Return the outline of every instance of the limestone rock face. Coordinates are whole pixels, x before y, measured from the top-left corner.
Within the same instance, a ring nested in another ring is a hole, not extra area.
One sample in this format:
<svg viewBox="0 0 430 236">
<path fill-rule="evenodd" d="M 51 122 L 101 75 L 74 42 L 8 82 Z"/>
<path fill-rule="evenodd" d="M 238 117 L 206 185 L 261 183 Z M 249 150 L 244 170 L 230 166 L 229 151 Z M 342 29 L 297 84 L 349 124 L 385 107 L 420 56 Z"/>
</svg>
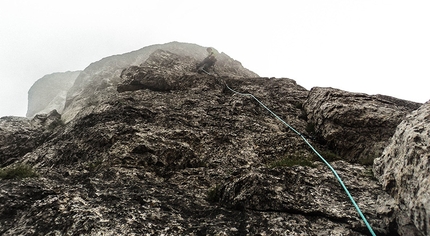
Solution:
<svg viewBox="0 0 430 236">
<path fill-rule="evenodd" d="M 219 194 L 219 201 L 224 205 L 230 208 L 263 212 L 270 215 L 275 212 L 285 220 L 280 222 L 278 226 L 274 226 L 275 235 L 279 234 L 294 235 L 357 235 L 368 233 L 367 229 L 350 201 L 343 190 L 333 186 L 340 186 L 327 167 L 320 163 L 314 168 L 303 166 L 296 166 L 291 168 L 273 169 L 257 169 L 242 175 L 236 174 L 231 181 L 220 187 Z M 352 189 L 352 195 L 357 199 L 362 210 L 369 220 L 375 231 L 381 234 L 390 234 L 387 222 L 389 214 L 393 212 L 393 205 L 389 203 L 389 196 L 382 191 L 377 183 L 372 178 L 367 169 L 360 165 L 354 165 L 341 161 L 337 161 L 332 164 L 339 174 L 345 178 L 347 186 Z M 280 225 L 286 226 L 289 224 L 294 225 L 292 230 L 282 231 Z M 294 217 L 289 214 L 297 214 L 301 217 Z"/>
<path fill-rule="evenodd" d="M 120 84 L 122 71 L 132 66 L 139 66 L 143 63 L 157 50 L 161 49 L 175 54 L 182 57 L 182 59 L 187 58 L 193 67 L 207 56 L 206 48 L 195 44 L 175 42 L 164 44 L 154 45 L 143 48 L 139 50 L 119 55 L 108 57 L 93 63 L 86 68 L 79 75 L 74 85 L 68 92 L 66 102 L 65 109 L 62 115 L 63 120 L 67 122 L 73 119 L 82 109 L 91 107 L 110 96 L 114 95 L 117 91 L 117 86 Z M 257 77 L 258 75 L 242 66 L 241 63 L 231 58 L 224 53 L 220 53 L 217 57 L 217 61 L 215 68 L 220 75 L 253 77 Z M 170 63 L 178 64 L 178 61 L 170 60 Z M 156 61 L 152 61 L 155 65 L 159 66 Z"/>
<path fill-rule="evenodd" d="M 414 230 L 415 226 L 422 235 L 430 235 L 430 149 L 430 101 L 423 105 L 417 110 L 408 115 L 404 121 L 399 124 L 394 135 L 391 139 L 389 144 L 385 149 L 381 157 L 376 159 L 374 163 L 374 170 L 383 187 L 395 200 L 398 205 L 397 220 L 401 231 L 406 235 L 407 232 L 417 232 Z"/>
<path fill-rule="evenodd" d="M 309 96 L 304 105 L 308 120 L 317 136 L 333 150 L 339 155 L 341 159 L 366 164 L 371 164 L 375 158 L 381 155 L 390 138 L 394 133 L 397 126 L 404 118 L 410 112 L 418 108 L 421 104 L 381 95 L 369 95 L 361 93 L 353 93 L 336 89 L 315 87 L 309 92 Z"/>
<path fill-rule="evenodd" d="M 40 145 L 46 140 L 50 133 L 57 125 L 61 124 L 61 116 L 54 110 L 47 114 L 41 114 L 37 115 L 31 120 L 26 118 L 9 116 L 0 118 L 0 167 L 6 166 L 19 160 L 27 153 L 38 147 Z"/>
<path fill-rule="evenodd" d="M 57 233 L 126 235 L 135 234 L 197 235 L 236 234 L 325 234 L 366 235 L 366 229 L 326 168 L 317 163 L 317 167 L 284 167 L 278 170 L 267 166 L 272 162 L 288 156 L 299 155 L 306 159 L 312 155 L 295 134 L 285 128 L 274 119 L 257 103 L 248 98 L 235 95 L 226 89 L 222 80 L 239 91 L 252 93 L 265 101 L 267 105 L 290 121 L 297 129 L 304 130 L 307 122 L 298 118 L 302 112 L 297 103 L 306 99 L 307 91 L 289 79 L 247 78 L 216 78 L 207 75 L 189 74 L 171 77 L 167 72 L 166 81 L 174 88 L 169 91 L 159 89 L 157 84 L 130 91 L 124 90 L 110 100 L 105 100 L 90 112 L 56 129 L 49 140 L 32 152 L 25 155 L 23 162 L 34 167 L 40 173 L 38 179 L 0 181 L 2 202 L 9 202 L 1 206 L 0 218 L 4 235 L 23 234 L 28 231 L 43 234 Z M 389 223 L 384 222 L 391 208 L 380 211 L 376 207 L 379 195 L 385 195 L 365 168 L 341 162 L 336 167 L 346 170 L 355 169 L 345 179 L 356 195 L 377 232 L 390 233 Z M 148 79 L 156 74 L 137 76 L 123 74 L 124 83 L 129 80 Z M 239 185 L 244 194 L 233 189 Z M 144 67 L 134 69 L 140 72 L 144 71 Z M 158 68 L 161 72 L 169 68 Z M 269 200 L 274 204 L 267 206 Z"/>
<path fill-rule="evenodd" d="M 76 79 L 80 73 L 80 71 L 76 71 L 72 72 L 68 72 L 58 73 L 47 75 L 40 79 L 35 82 L 28 92 L 28 105 L 26 117 L 33 118 L 37 114 L 48 113 L 53 110 L 57 110 L 60 114 L 63 111 L 66 99 L 67 92 L 72 86 Z"/>
<path fill-rule="evenodd" d="M 69 93 L 61 124 L 59 114 L 38 115 L 32 120 L 9 118 L 0 123 L 1 137 L 16 135 L 14 141 L 1 140 L 1 151 L 8 156 L 2 159 L 2 168 L 21 164 L 32 167 L 37 173 L 37 177 L 18 179 L 0 179 L 0 235 L 370 235 L 368 230 L 333 175 L 296 133 L 290 130 L 277 120 L 255 100 L 232 92 L 228 86 L 242 93 L 251 93 L 306 137 L 313 137 L 304 108 L 317 101 L 309 100 L 309 91 L 288 78 L 260 78 L 230 58 L 220 55 L 213 75 L 199 74 L 193 71 L 194 65 L 205 57 L 205 48 L 195 45 L 173 43 L 162 46 L 157 45 L 140 51 L 104 59 L 91 65 L 81 73 Z M 379 235 L 397 235 L 399 218 L 394 214 L 398 206 L 393 198 L 383 190 L 369 166 L 342 161 L 332 163 L 375 231 Z M 309 140 L 320 151 L 331 151 L 329 145 Z M 18 148 L 25 141 L 29 147 L 24 152 Z"/>
</svg>

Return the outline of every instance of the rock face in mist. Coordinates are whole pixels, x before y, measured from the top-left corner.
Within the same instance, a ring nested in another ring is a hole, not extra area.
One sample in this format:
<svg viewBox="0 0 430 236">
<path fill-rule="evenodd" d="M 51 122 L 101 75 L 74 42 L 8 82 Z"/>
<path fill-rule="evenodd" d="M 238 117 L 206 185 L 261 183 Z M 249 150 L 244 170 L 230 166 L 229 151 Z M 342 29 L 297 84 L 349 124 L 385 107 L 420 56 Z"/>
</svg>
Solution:
<svg viewBox="0 0 430 236">
<path fill-rule="evenodd" d="M 67 122 L 74 118 L 81 110 L 91 108 L 113 94 L 116 94 L 116 86 L 118 86 L 121 80 L 121 74 L 123 70 L 131 66 L 138 66 L 145 62 L 153 52 L 160 49 L 171 52 L 181 57 L 191 64 L 189 66 L 193 67 L 207 56 L 206 48 L 195 44 L 172 42 L 171 43 L 149 46 L 133 52 L 113 56 L 105 58 L 88 66 L 78 77 L 74 85 L 69 91 L 67 95 L 66 107 L 63 113 L 63 119 Z M 217 57 L 217 61 L 215 68 L 220 75 L 253 77 L 257 77 L 258 75 L 241 66 L 241 63 L 231 58 L 224 53 L 220 53 Z M 169 62 L 177 65 L 182 63 L 173 60 Z M 153 62 L 157 65 L 157 62 Z"/>
<path fill-rule="evenodd" d="M 422 235 L 430 235 L 430 146 L 430 100 L 417 110 L 410 114 L 398 127 L 389 144 L 384 151 L 382 156 L 376 159 L 374 165 L 375 172 L 383 187 L 395 200 L 398 207 L 396 212 L 397 216 L 397 221 L 401 228 L 403 234 L 413 233 L 419 236 L 415 226 Z"/>
<path fill-rule="evenodd" d="M 218 76 L 193 73 L 194 64 L 205 57 L 205 47 L 176 43 L 157 45 L 134 52 L 104 59 L 91 65 L 81 73 L 69 91 L 62 121 L 47 126 L 36 120 L 30 121 L 6 119 L 0 125 L 1 135 L 28 135 L 26 139 L 0 140 L 3 153 L 8 153 L 0 164 L 10 170 L 19 165 L 31 166 L 37 173 L 37 177 L 20 179 L 0 179 L 0 235 L 368 235 L 368 230 L 331 172 L 298 136 L 275 119 L 255 100 L 231 92 L 225 84 L 243 93 L 251 93 L 306 137 L 312 137 L 322 132 L 324 126 L 308 127 L 318 118 L 310 111 L 317 98 L 293 80 L 284 78 L 261 78 L 224 54 L 219 59 L 215 68 Z M 377 179 L 373 177 L 371 166 L 339 160 L 332 163 L 375 231 L 379 235 L 395 235 L 403 229 L 395 216 L 399 203 L 383 190 Z M 329 145 L 318 137 L 312 144 L 324 155 L 347 152 Z M 17 150 L 25 140 L 39 140 L 24 152 Z M 60 120 L 55 113 L 41 117 L 46 120 Z M 373 148 L 379 140 L 367 140 L 367 147 Z M 401 105 L 397 111 L 403 115 L 408 112 Z M 344 130 L 355 129 L 359 124 L 353 123 Z M 344 92 L 345 100 L 356 95 Z M 381 114 L 374 119 L 390 120 Z"/>
<path fill-rule="evenodd" d="M 353 93 L 331 88 L 323 88 L 315 87 L 309 92 L 309 96 L 304 105 L 310 125 L 315 134 L 322 142 L 326 143 L 331 150 L 335 150 L 336 154 L 345 160 L 367 164 L 371 164 L 375 158 L 380 156 L 387 145 L 389 140 L 394 133 L 397 126 L 404 118 L 408 114 L 419 107 L 419 103 L 410 102 L 383 95 L 369 95 L 361 93 Z"/>
<path fill-rule="evenodd" d="M 53 110 L 57 110 L 60 114 L 63 111 L 66 99 L 67 92 L 72 86 L 75 80 L 80 73 L 80 71 L 76 71 L 72 72 L 68 72 L 48 74 L 35 82 L 28 92 L 28 107 L 26 116 L 31 118 L 38 114 L 48 113 Z"/>
</svg>

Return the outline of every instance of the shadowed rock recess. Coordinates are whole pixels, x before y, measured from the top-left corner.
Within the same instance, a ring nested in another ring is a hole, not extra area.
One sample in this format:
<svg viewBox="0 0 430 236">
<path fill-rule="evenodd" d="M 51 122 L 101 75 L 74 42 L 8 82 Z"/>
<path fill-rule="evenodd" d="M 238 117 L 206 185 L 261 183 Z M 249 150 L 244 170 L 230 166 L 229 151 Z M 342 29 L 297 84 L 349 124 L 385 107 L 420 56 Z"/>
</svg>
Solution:
<svg viewBox="0 0 430 236">
<path fill-rule="evenodd" d="M 55 104 L 65 104 L 62 113 L 37 114 L 34 118 L 2 117 L 0 123 L 0 235 L 370 235 L 368 230 L 332 173 L 297 135 L 275 119 L 254 100 L 231 92 L 224 84 L 244 93 L 251 93 L 307 138 L 337 170 L 377 235 L 421 234 L 428 235 L 428 177 L 428 111 L 419 104 L 380 95 L 357 94 L 330 88 L 313 88 L 310 92 L 289 78 L 262 78 L 222 52 L 211 75 L 194 73 L 195 65 L 205 57 L 205 48 L 194 44 L 173 42 L 167 44 L 150 46 L 137 51 L 105 58 L 92 64 L 78 74 L 66 97 L 56 96 Z M 391 163 L 401 153 L 409 153 L 404 162 L 395 164 Z M 372 174 L 372 160 L 380 156 L 374 167 L 383 186 Z M 405 165 L 411 168 L 420 178 L 403 171 Z M 40 113 L 49 104 L 40 104 Z M 25 171 L 35 173 L 27 177 Z"/>
</svg>

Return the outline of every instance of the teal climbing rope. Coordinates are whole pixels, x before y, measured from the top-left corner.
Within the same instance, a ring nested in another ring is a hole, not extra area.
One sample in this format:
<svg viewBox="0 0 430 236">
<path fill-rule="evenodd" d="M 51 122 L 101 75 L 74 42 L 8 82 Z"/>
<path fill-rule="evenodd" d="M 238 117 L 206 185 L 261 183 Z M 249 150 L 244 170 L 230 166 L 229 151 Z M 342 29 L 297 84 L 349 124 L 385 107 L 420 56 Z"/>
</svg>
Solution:
<svg viewBox="0 0 430 236">
<path fill-rule="evenodd" d="M 335 170 L 319 153 L 307 140 L 303 135 L 282 119 L 272 111 L 265 105 L 259 100 L 256 97 L 249 93 L 241 93 L 234 90 L 228 86 L 226 82 L 224 82 L 227 88 L 231 91 L 236 94 L 253 98 L 256 101 L 264 108 L 268 111 L 277 119 L 281 122 L 291 130 L 301 137 L 304 141 L 315 153 L 328 167 L 332 172 L 344 190 L 357 211 L 360 216 L 364 222 L 371 234 L 371 235 L 376 236 L 372 228 L 368 222 L 366 218 L 355 201 L 347 188 L 340 177 Z"/>
</svg>

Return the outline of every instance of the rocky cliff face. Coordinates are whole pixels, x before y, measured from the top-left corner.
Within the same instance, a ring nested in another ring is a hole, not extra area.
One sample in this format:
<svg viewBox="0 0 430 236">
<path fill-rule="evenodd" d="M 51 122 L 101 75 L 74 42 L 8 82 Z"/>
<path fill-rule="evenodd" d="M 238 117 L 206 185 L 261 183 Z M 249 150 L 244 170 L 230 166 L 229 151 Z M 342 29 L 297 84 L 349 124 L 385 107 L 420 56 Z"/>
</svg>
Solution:
<svg viewBox="0 0 430 236">
<path fill-rule="evenodd" d="M 197 63 L 203 60 L 207 55 L 206 48 L 198 45 L 185 43 L 172 42 L 166 44 L 149 46 L 136 51 L 120 55 L 113 56 L 105 58 L 88 66 L 78 77 L 75 83 L 67 94 L 66 105 L 63 115 L 63 119 L 67 122 L 74 118 L 78 113 L 84 109 L 91 108 L 107 98 L 116 94 L 116 87 L 120 84 L 122 71 L 131 66 L 138 66 L 145 62 L 153 52 L 160 49 L 174 53 L 183 59 L 195 65 Z M 258 75 L 242 67 L 241 63 L 222 53 L 217 57 L 218 61 L 215 67 L 221 75 L 255 77 Z M 172 60 L 172 64 L 181 64 Z"/>
<path fill-rule="evenodd" d="M 402 233 L 406 234 L 411 232 L 416 235 L 430 235 L 430 180 L 429 176 L 430 170 L 430 153 L 429 149 L 430 137 L 430 100 L 417 110 L 410 114 L 398 127 L 389 144 L 384 151 L 383 155 L 375 160 L 374 168 L 377 176 L 381 183 L 383 188 L 392 195 L 399 207 L 396 212 L 398 224 L 401 225 Z"/>
<path fill-rule="evenodd" d="M 1 176 L 9 176 L 0 180 L 0 234 L 5 235 L 250 235 L 368 235 L 367 229 L 330 171 L 303 142 L 298 136 L 275 119 L 254 100 L 233 93 L 226 88 L 226 84 L 241 92 L 252 93 L 310 140 L 325 157 L 338 155 L 334 159 L 349 159 L 341 155 L 351 144 L 331 145 L 344 137 L 330 139 L 323 135 L 327 123 L 319 124 L 322 107 L 314 106 L 321 90 L 334 94 L 342 92 L 334 89 L 316 89 L 310 92 L 290 79 L 261 78 L 224 54 L 216 65 L 217 76 L 193 73 L 194 64 L 204 57 L 205 48 L 188 44 L 173 43 L 165 45 L 158 45 L 135 52 L 105 59 L 91 65 L 80 74 L 68 95 L 61 123 L 55 112 L 32 121 L 15 118 L 3 118 L 0 128 L 2 134 L 26 139 L 1 139 Z M 337 160 L 332 162 L 375 231 L 379 235 L 396 235 L 401 231 L 395 214 L 398 205 L 373 176 L 371 166 Z M 394 105 L 387 108 L 403 116 L 417 104 L 404 105 L 399 99 L 394 101 L 400 107 L 396 110 Z M 21 166 L 28 167 L 38 175 L 21 179 L 19 173 L 12 174 Z M 356 94 L 343 92 L 342 102 L 357 102 Z M 368 148 L 372 149 L 379 140 L 366 140 Z M 24 151 L 18 148 L 23 142 L 31 144 Z M 358 131 L 359 122 L 352 122 L 349 127 Z M 387 117 L 369 114 L 375 119 L 391 120 Z M 321 98 L 325 107 L 333 102 L 326 98 Z M 375 97 L 362 95 L 373 101 L 379 106 Z M 371 152 L 362 147 L 358 153 Z M 332 114 L 323 119 L 334 119 Z M 347 123 L 339 116 L 341 124 Z"/>
<path fill-rule="evenodd" d="M 20 162 L 22 157 L 26 154 L 32 151 L 46 140 L 56 126 L 62 123 L 60 114 L 55 109 L 49 113 L 37 115 L 32 120 L 22 117 L 14 117 L 8 116 L 0 118 L 0 167 L 7 166 L 16 162 Z"/>
<path fill-rule="evenodd" d="M 57 110 L 60 114 L 63 111 L 66 99 L 67 92 L 72 86 L 80 73 L 80 71 L 76 71 L 72 72 L 68 72 L 48 74 L 35 82 L 28 92 L 28 107 L 26 116 L 30 118 L 34 117 L 37 114 L 41 114 L 48 113 L 53 110 Z"/>
<path fill-rule="evenodd" d="M 353 93 L 331 88 L 320 88 L 316 87 L 311 89 L 309 96 L 304 105 L 309 123 L 320 142 L 326 143 L 331 150 L 344 160 L 366 164 L 371 164 L 375 158 L 380 156 L 394 133 L 398 124 L 404 119 L 406 115 L 418 108 L 421 104 L 406 101 L 387 96 L 379 95 L 369 95 L 361 93 Z"/>
</svg>

